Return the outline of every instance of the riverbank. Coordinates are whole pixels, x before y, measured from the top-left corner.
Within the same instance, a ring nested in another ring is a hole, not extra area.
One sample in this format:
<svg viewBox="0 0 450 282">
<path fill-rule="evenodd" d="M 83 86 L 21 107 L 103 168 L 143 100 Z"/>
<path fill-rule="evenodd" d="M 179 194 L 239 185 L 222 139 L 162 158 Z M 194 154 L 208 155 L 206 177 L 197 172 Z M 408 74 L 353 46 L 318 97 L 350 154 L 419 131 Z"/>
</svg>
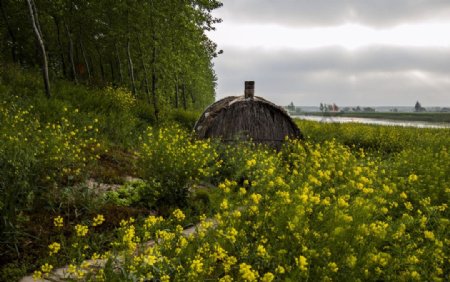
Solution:
<svg viewBox="0 0 450 282">
<path fill-rule="evenodd" d="M 382 112 L 340 112 L 332 113 L 310 112 L 306 112 L 301 115 L 310 116 L 337 117 L 367 118 L 376 119 L 381 119 L 403 121 L 417 121 L 439 123 L 450 123 L 450 113 L 428 112 L 424 112 L 418 113 L 414 112 L 408 113 Z"/>
</svg>

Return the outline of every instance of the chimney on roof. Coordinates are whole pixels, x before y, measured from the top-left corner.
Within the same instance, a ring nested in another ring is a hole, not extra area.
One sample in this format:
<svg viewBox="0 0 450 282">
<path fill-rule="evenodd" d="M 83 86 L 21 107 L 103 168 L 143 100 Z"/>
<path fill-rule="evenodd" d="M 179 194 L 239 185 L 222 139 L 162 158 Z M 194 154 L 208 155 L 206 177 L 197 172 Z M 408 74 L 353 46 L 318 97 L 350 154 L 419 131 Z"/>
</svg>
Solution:
<svg viewBox="0 0 450 282">
<path fill-rule="evenodd" d="M 252 99 L 254 98 L 255 86 L 255 82 L 253 81 L 245 81 L 245 98 L 248 99 L 248 98 Z"/>
</svg>

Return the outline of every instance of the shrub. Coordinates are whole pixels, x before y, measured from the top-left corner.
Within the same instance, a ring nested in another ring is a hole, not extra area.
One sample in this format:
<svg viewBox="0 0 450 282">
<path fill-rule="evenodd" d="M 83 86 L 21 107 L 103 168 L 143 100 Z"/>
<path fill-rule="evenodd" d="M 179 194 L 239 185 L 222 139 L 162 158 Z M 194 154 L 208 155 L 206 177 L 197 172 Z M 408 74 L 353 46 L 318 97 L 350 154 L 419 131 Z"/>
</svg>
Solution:
<svg viewBox="0 0 450 282">
<path fill-rule="evenodd" d="M 188 130 L 193 130 L 195 124 L 200 115 L 199 113 L 190 111 L 182 110 L 175 110 L 170 113 L 169 119 L 179 124 L 184 128 Z"/>
<path fill-rule="evenodd" d="M 252 281 L 292 281 L 357 281 L 361 280 L 398 281 L 445 280 L 449 273 L 448 262 L 448 231 L 449 225 L 448 200 L 448 154 L 445 147 L 439 146 L 435 149 L 440 154 L 395 155 L 388 168 L 384 159 L 346 146 L 334 140 L 314 143 L 292 140 L 278 153 L 260 148 L 247 152 L 249 158 L 242 164 L 244 176 L 250 176 L 240 184 L 235 179 L 225 180 L 217 186 L 220 200 L 212 220 L 202 216 L 195 235 L 186 237 L 181 231 L 186 218 L 178 209 L 167 219 L 149 216 L 142 225 L 130 220 L 124 221 L 113 244 L 115 250 L 104 253 L 108 263 L 98 269 L 87 270 L 86 276 L 96 277 L 96 281 L 133 281 L 139 279 L 186 281 Z M 411 174 L 411 167 L 401 168 L 405 160 L 415 163 L 416 174 Z M 435 157 L 442 159 L 435 162 L 431 170 L 427 169 Z M 152 245 L 138 243 L 154 240 Z M 198 195 L 207 202 L 206 195 Z M 423 168 L 419 163 L 426 160 Z"/>
<path fill-rule="evenodd" d="M 154 185 L 151 185 L 141 180 L 127 182 L 116 190 L 106 192 L 104 196 L 106 202 L 119 206 L 128 206 L 143 207 L 149 209 L 154 209 L 156 202 L 158 198 L 158 192 L 160 189 L 158 183 L 151 183 Z"/>
<path fill-rule="evenodd" d="M 138 166 L 140 167 L 142 176 L 146 181 L 159 183 L 160 188 L 159 195 L 161 204 L 180 206 L 185 206 L 190 185 L 206 178 L 213 176 L 216 171 L 218 155 L 211 142 L 204 140 L 193 140 L 187 132 L 176 125 L 157 129 L 149 128 L 146 132 L 142 139 L 142 145 L 140 146 Z"/>
<path fill-rule="evenodd" d="M 87 175 L 89 168 L 99 157 L 101 146 L 96 137 L 97 135 L 95 123 L 79 129 L 67 118 L 63 116 L 59 121 L 52 123 L 43 123 L 35 116 L 31 114 L 33 107 L 23 109 L 14 102 L 2 102 L 0 106 L 0 209 L 3 219 L 0 224 L 2 235 L 13 234 L 18 227 L 24 211 L 29 211 L 45 206 L 55 188 L 81 180 Z M 62 113 L 68 109 L 61 109 Z"/>
</svg>

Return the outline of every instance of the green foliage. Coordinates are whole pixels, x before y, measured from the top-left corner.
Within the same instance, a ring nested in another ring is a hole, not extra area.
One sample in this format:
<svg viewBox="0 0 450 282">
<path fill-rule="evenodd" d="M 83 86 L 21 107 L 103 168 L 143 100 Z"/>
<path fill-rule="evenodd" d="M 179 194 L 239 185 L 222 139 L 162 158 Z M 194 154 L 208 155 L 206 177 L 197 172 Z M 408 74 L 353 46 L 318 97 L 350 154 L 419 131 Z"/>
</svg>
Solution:
<svg viewBox="0 0 450 282">
<path fill-rule="evenodd" d="M 82 131 L 76 128 L 68 118 L 62 117 L 60 121 L 53 123 L 43 123 L 37 118 L 31 114 L 33 107 L 26 109 L 18 108 L 16 104 L 4 102 L 0 106 L 0 114 L 2 138 L 1 147 L 4 169 L 1 171 L 12 174 L 3 178 L 7 179 L 17 177 L 21 179 L 20 175 L 34 178 L 33 182 L 37 181 L 38 185 L 46 186 L 46 183 L 56 182 L 60 183 L 69 181 L 81 174 L 82 168 L 86 167 L 89 161 L 95 160 L 98 156 L 94 154 L 99 151 L 100 145 L 95 138 L 96 134 L 94 124 Z"/>
<path fill-rule="evenodd" d="M 170 115 L 169 119 L 175 122 L 180 125 L 187 130 L 193 130 L 194 126 L 196 122 L 200 116 L 200 113 L 196 112 L 181 110 L 173 110 L 170 114 Z"/>
<path fill-rule="evenodd" d="M 220 20 L 212 16 L 212 11 L 223 5 L 218 1 L 213 0 L 203 1 L 122 1 L 102 0 L 92 2 L 74 1 L 55 1 L 44 0 L 35 1 L 40 25 L 48 54 L 50 73 L 53 77 L 62 78 L 94 86 L 114 85 L 129 89 L 138 100 L 153 105 L 153 119 L 167 109 L 183 105 L 185 109 L 201 109 L 214 100 L 215 76 L 211 59 L 217 55 L 216 46 L 206 35 Z M 0 5 L 3 23 L 0 28 L 0 57 L 2 63 L 14 63 L 26 68 L 39 68 L 41 59 L 32 28 L 29 11 L 22 1 L 3 0 Z M 35 85 L 22 80 L 28 88 L 25 94 L 32 96 L 43 96 L 43 85 L 40 76 Z M 50 89 L 58 88 L 52 81 Z"/>
<path fill-rule="evenodd" d="M 0 69 L 0 78 L 1 86 L 0 97 L 7 101 L 13 101 L 19 108 L 32 108 L 31 113 L 44 123 L 48 122 L 52 123 L 57 122 L 63 117 L 69 118 L 76 128 L 83 129 L 95 121 L 98 132 L 98 138 L 109 145 L 116 145 L 130 149 L 136 142 L 138 134 L 142 131 L 142 124 L 148 125 L 148 120 L 142 120 L 139 113 L 143 106 L 126 89 L 106 87 L 102 89 L 91 89 L 85 86 L 77 86 L 67 82 L 59 81 L 54 85 L 53 98 L 49 100 L 37 93 L 39 77 L 37 73 L 21 71 L 16 67 L 12 66 L 8 69 Z M 29 88 L 24 80 L 28 81 L 34 90 L 28 94 Z"/>
<path fill-rule="evenodd" d="M 153 183 L 152 182 L 153 186 L 146 182 L 137 180 L 139 181 L 131 181 L 126 183 L 120 187 L 116 190 L 106 192 L 104 195 L 106 202 L 112 204 L 119 206 L 128 206 L 143 207 L 149 209 L 155 209 L 158 198 L 158 191 L 162 188 L 158 187 L 158 183 Z"/>
<path fill-rule="evenodd" d="M 215 174 L 217 165 L 216 161 L 218 156 L 213 146 L 209 141 L 193 140 L 187 132 L 176 125 L 175 126 L 157 129 L 149 128 L 142 138 L 142 143 L 140 147 L 138 165 L 140 167 L 143 178 L 147 181 L 158 183 L 161 187 L 159 192 L 160 198 L 159 204 L 174 206 L 185 206 L 190 186 L 201 180 L 211 178 Z"/>
<path fill-rule="evenodd" d="M 97 134 L 95 128 L 95 123 L 81 130 L 74 125 L 71 119 L 62 116 L 59 121 L 45 123 L 41 122 L 39 118 L 32 114 L 33 108 L 23 109 L 17 106 L 15 102 L 6 102 L 0 103 L 0 210 L 3 218 L 0 227 L 3 239 L 7 240 L 6 233 L 15 237 L 16 230 L 24 223 L 19 222 L 23 216 L 23 212 L 35 210 L 47 206 L 53 191 L 57 187 L 78 181 L 86 177 L 90 167 L 97 160 L 102 149 L 100 144 L 97 140 Z"/>
<path fill-rule="evenodd" d="M 443 129 L 412 128 L 396 126 L 377 126 L 360 124 L 346 123 L 319 123 L 311 121 L 297 120 L 297 124 L 304 134 L 313 142 L 322 142 L 326 140 L 335 139 L 339 142 L 351 147 L 363 148 L 372 151 L 377 151 L 383 154 L 397 153 L 409 148 L 424 148 L 428 147 L 435 148 L 445 145 L 448 141 L 449 130 Z"/>
<path fill-rule="evenodd" d="M 0 281 L 17 281 L 19 280 L 27 274 L 27 270 L 26 267 L 16 262 L 17 263 L 9 263 L 0 269 Z"/>
<path fill-rule="evenodd" d="M 448 229 L 450 224 L 448 208 L 450 194 L 448 182 L 450 156 L 446 145 L 450 138 L 448 130 L 435 130 L 427 134 L 427 145 L 410 142 L 404 139 L 391 139 L 398 151 L 383 152 L 385 145 L 367 150 L 361 147 L 347 146 L 331 136 L 318 142 L 289 140 L 279 152 L 256 146 L 228 146 L 229 155 L 222 159 L 227 172 L 239 167 L 238 174 L 229 173 L 230 179 L 225 179 L 217 185 L 218 201 L 212 199 L 206 189 L 198 189 L 192 199 L 214 205 L 215 212 L 211 220 L 201 216 L 196 235 L 186 236 L 181 233 L 185 216 L 179 209 L 166 219 L 149 216 L 142 225 L 128 220 L 118 229 L 113 251 L 106 254 L 109 263 L 87 272 L 94 280 L 131 281 L 137 278 L 161 280 L 188 281 L 220 280 L 273 281 L 335 280 L 356 281 L 363 279 L 406 281 L 443 280 L 449 275 Z M 150 168 L 168 178 L 176 176 L 169 174 L 174 168 L 179 173 L 185 172 L 187 167 L 177 166 L 181 160 L 194 161 L 180 148 L 186 148 L 203 160 L 204 152 L 201 146 L 194 148 L 184 132 L 176 129 L 162 129 L 149 133 L 141 158 L 149 159 L 170 172 L 158 172 L 158 168 Z M 355 136 L 354 131 L 363 129 L 355 124 L 341 129 L 339 134 L 346 133 L 343 140 Z M 420 131 L 405 128 L 404 133 L 419 140 Z M 377 127 L 363 127 L 367 134 L 380 131 Z M 384 134 L 389 137 L 396 128 L 386 128 Z M 152 246 L 138 243 L 153 240 Z"/>
</svg>

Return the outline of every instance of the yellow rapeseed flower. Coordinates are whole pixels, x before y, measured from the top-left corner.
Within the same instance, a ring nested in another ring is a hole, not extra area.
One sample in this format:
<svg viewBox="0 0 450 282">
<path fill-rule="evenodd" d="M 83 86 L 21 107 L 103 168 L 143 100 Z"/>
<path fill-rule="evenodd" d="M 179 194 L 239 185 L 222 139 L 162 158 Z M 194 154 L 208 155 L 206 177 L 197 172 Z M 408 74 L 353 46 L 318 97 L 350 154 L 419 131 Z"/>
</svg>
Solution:
<svg viewBox="0 0 450 282">
<path fill-rule="evenodd" d="M 162 275 L 164 276 L 161 276 L 160 281 L 163 282 L 169 282 L 170 280 L 170 276 L 166 275 Z"/>
<path fill-rule="evenodd" d="M 52 256 L 54 254 L 58 253 L 60 249 L 61 245 L 59 243 L 55 242 L 51 244 L 47 247 L 50 249 L 49 255 Z"/>
<path fill-rule="evenodd" d="M 424 236 L 425 238 L 430 240 L 433 241 L 435 240 L 435 236 L 433 232 L 431 231 L 424 231 Z"/>
<path fill-rule="evenodd" d="M 280 274 L 284 274 L 285 272 L 285 268 L 283 266 L 279 265 L 279 267 L 278 265 L 275 271 Z"/>
<path fill-rule="evenodd" d="M 75 226 L 76 234 L 78 237 L 82 237 L 86 236 L 86 235 L 88 232 L 88 227 L 84 225 L 78 224 Z"/>
<path fill-rule="evenodd" d="M 92 226 L 94 226 L 94 227 L 102 224 L 105 220 L 104 216 L 101 214 L 99 214 L 95 217 L 94 217 L 93 221 Z"/>
<path fill-rule="evenodd" d="M 33 277 L 32 275 L 33 280 L 39 280 L 43 278 L 43 274 L 40 270 L 36 270 L 35 272 L 34 270 Z"/>
<path fill-rule="evenodd" d="M 225 200 L 224 198 L 221 204 L 220 203 L 220 208 L 223 210 L 227 210 L 229 207 L 228 201 L 225 197 Z"/>
<path fill-rule="evenodd" d="M 58 228 L 62 228 L 64 226 L 63 222 L 64 222 L 63 218 L 60 216 L 58 216 L 54 218 L 53 221 L 54 226 Z"/>
<path fill-rule="evenodd" d="M 250 195 L 250 197 L 255 204 L 257 204 L 261 201 L 262 197 L 262 195 L 255 193 L 254 193 Z"/>
<path fill-rule="evenodd" d="M 41 269 L 43 273 L 49 273 L 53 270 L 53 266 L 47 263 L 45 263 L 45 264 L 41 266 Z"/>
<path fill-rule="evenodd" d="M 298 266 L 302 272 L 306 272 L 308 270 L 307 265 L 308 267 L 308 263 L 306 257 L 305 257 L 301 255 L 301 256 L 298 257 L 300 258 L 296 258 L 296 262 Z"/>
<path fill-rule="evenodd" d="M 329 263 L 328 264 L 328 268 L 329 268 L 331 272 L 337 272 L 339 269 L 336 263 L 335 262 L 331 262 Z"/>
<path fill-rule="evenodd" d="M 254 159 L 250 159 L 252 160 L 248 160 L 246 163 L 247 167 L 250 168 L 254 166 L 255 164 L 256 166 L 256 160 Z"/>
<path fill-rule="evenodd" d="M 185 215 L 184 214 L 180 209 L 177 209 L 172 212 L 174 213 L 172 213 L 175 218 L 179 221 L 181 221 L 185 219 Z"/>
<path fill-rule="evenodd" d="M 197 273 L 199 273 L 203 272 L 203 263 L 201 258 L 198 258 L 193 260 L 190 266 L 191 270 L 192 270 Z"/>
<path fill-rule="evenodd" d="M 409 175 L 408 180 L 410 183 L 414 182 L 418 180 L 418 176 L 414 174 L 410 174 L 412 175 Z"/>
<path fill-rule="evenodd" d="M 233 279 L 230 275 L 226 275 L 224 276 L 218 280 L 220 281 L 218 282 L 232 282 L 233 280 Z"/>
<path fill-rule="evenodd" d="M 269 273 L 265 273 L 261 280 L 261 282 L 272 282 L 275 278 L 275 277 L 272 273 L 268 272 Z"/>
<path fill-rule="evenodd" d="M 249 265 L 245 263 L 241 263 L 239 269 L 239 273 L 240 273 L 242 278 L 247 281 L 256 281 L 258 277 L 258 274 L 256 270 L 252 270 L 252 267 Z"/>
<path fill-rule="evenodd" d="M 257 248 L 257 252 L 256 250 L 257 255 L 264 258 L 265 257 L 268 255 L 266 250 L 264 246 L 262 245 L 258 245 Z"/>
</svg>

